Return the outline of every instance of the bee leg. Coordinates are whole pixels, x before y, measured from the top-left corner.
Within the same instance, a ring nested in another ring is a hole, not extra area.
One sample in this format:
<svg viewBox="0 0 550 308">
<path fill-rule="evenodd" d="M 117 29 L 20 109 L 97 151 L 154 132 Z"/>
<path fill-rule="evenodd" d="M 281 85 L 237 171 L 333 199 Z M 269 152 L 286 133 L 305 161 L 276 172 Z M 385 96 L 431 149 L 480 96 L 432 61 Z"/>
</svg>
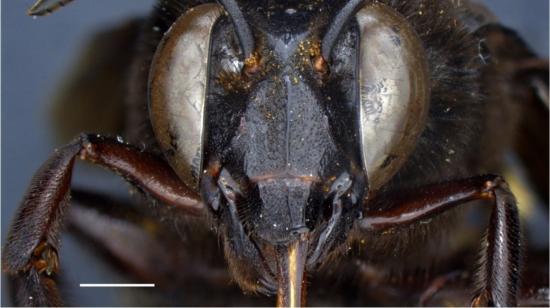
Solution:
<svg viewBox="0 0 550 308">
<path fill-rule="evenodd" d="M 517 302 L 517 296 L 520 267 L 520 253 L 521 249 L 519 219 L 515 198 L 505 181 L 501 177 L 493 175 L 487 175 L 427 186 L 408 192 L 378 196 L 369 203 L 369 207 L 359 225 L 364 231 L 379 231 L 408 225 L 430 219 L 448 210 L 472 200 L 487 200 L 493 202 L 493 208 L 487 233 L 483 246 L 481 265 L 477 273 L 478 288 L 472 302 L 473 306 L 515 306 Z M 393 205 L 389 210 L 377 211 L 376 202 L 389 202 Z"/>
<path fill-rule="evenodd" d="M 66 5 L 73 0 L 37 0 L 33 6 L 27 11 L 27 14 L 33 16 L 41 16 L 50 14 L 62 7 Z"/>
<path fill-rule="evenodd" d="M 30 268 L 26 274 L 16 274 L 8 277 L 8 281 L 10 288 L 12 299 L 12 305 L 17 306 L 22 306 L 26 307 L 33 306 L 53 306 L 58 307 L 62 305 L 62 301 L 58 289 L 55 275 L 43 275 L 34 268 Z"/>
<path fill-rule="evenodd" d="M 463 277 L 466 273 L 456 270 L 458 271 L 453 271 L 449 273 L 441 275 L 432 280 L 428 287 L 424 290 L 420 296 L 419 301 L 419 306 L 426 306 L 433 297 L 433 296 L 447 285 L 452 282 L 458 279 Z"/>
<path fill-rule="evenodd" d="M 359 273 L 358 278 L 359 278 L 360 294 L 366 300 L 362 303 L 367 303 L 371 306 L 384 306 L 413 305 L 417 298 L 411 299 L 414 294 L 407 287 L 403 287 L 402 278 L 396 279 L 388 267 L 372 264 L 364 260 L 359 259 L 354 262 L 353 273 Z M 425 278 L 418 278 L 421 281 Z"/>
<path fill-rule="evenodd" d="M 464 291 L 463 285 L 468 287 L 470 275 L 469 272 L 460 268 L 451 267 L 444 271 L 432 274 L 428 272 L 409 272 L 401 276 L 397 275 L 391 267 L 371 263 L 362 259 L 355 259 L 352 268 L 353 273 L 359 273 L 359 278 L 360 292 L 371 306 L 394 306 L 398 305 L 421 306 L 466 306 L 470 299 L 468 290 Z M 441 296 L 440 291 L 445 295 L 449 294 L 448 289 L 453 290 L 451 298 Z M 463 292 L 467 297 L 460 296 Z"/>
<path fill-rule="evenodd" d="M 166 231 L 173 226 L 171 219 L 168 225 L 160 223 L 154 216 L 144 215 L 135 209 L 141 206 L 130 200 L 115 198 L 100 193 L 78 189 L 72 189 L 71 208 L 66 217 L 66 224 L 70 232 L 86 242 L 90 242 L 102 256 L 117 269 L 121 268 L 135 279 L 145 282 L 153 282 L 157 288 L 169 289 L 178 285 L 178 281 L 204 281 L 213 286 L 227 287 L 231 280 L 225 266 L 213 266 L 202 258 L 196 260 L 189 253 L 189 246 L 185 246 L 179 236 L 167 236 L 174 233 Z M 182 261 L 191 266 L 181 267 Z M 174 268 L 181 269 L 174 272 Z M 219 258 L 224 259 L 221 254 Z"/>
<path fill-rule="evenodd" d="M 154 282 L 156 286 L 171 279 L 171 270 L 175 265 L 178 254 L 182 253 L 183 249 L 180 245 L 176 245 L 176 240 L 166 239 L 159 235 L 163 233 L 164 228 L 155 220 L 136 211 L 137 205 L 132 204 L 130 200 L 109 197 L 102 194 L 79 190 L 72 190 L 71 207 L 66 216 L 65 221 L 68 231 L 77 236 L 80 242 L 88 243 L 110 263 L 116 264 L 116 268 L 143 282 Z"/>
<path fill-rule="evenodd" d="M 61 305 L 55 283 L 55 277 L 58 271 L 58 263 L 59 232 L 68 203 L 72 169 L 76 157 L 106 167 L 122 176 L 138 188 L 146 192 L 152 197 L 166 204 L 184 209 L 189 214 L 200 215 L 203 208 L 198 196 L 184 185 L 166 162 L 162 159 L 115 140 L 95 135 L 83 135 L 75 141 L 56 151 L 42 166 L 34 176 L 30 186 L 19 208 L 14 222 L 10 228 L 2 256 L 3 270 L 11 275 L 18 276 L 25 280 L 25 289 L 18 293 L 18 305 L 57 306 Z"/>
<path fill-rule="evenodd" d="M 548 126 L 549 122 L 548 81 L 548 60 L 544 61 L 539 59 L 533 59 L 535 60 L 522 62 L 524 70 L 517 72 L 517 78 L 524 82 L 517 82 L 513 86 L 514 93 L 526 93 L 522 99 L 521 104 L 522 108 L 521 113 L 521 118 L 517 128 L 517 132 L 513 147 L 516 152 L 525 166 L 529 177 L 539 196 L 548 205 L 548 195 L 549 179 L 547 171 L 549 168 L 549 135 Z"/>
<path fill-rule="evenodd" d="M 488 126 L 498 125 L 505 121 L 512 130 L 508 131 L 499 130 L 500 136 L 511 136 L 510 141 L 514 143 L 499 145 L 503 150 L 512 147 L 519 156 L 525 167 L 532 184 L 539 196 L 548 205 L 549 169 L 548 159 L 549 139 L 548 125 L 549 121 L 549 60 L 539 58 L 515 31 L 502 25 L 490 23 L 476 30 L 475 34 L 479 39 L 480 56 L 488 64 L 485 69 L 485 86 L 489 97 L 494 99 L 489 100 L 487 114 L 489 121 Z M 499 144 L 501 139 L 507 142 L 508 138 L 496 138 L 489 136 L 492 140 L 483 140 L 484 144 Z M 492 155 L 486 155 L 492 159 Z"/>
</svg>

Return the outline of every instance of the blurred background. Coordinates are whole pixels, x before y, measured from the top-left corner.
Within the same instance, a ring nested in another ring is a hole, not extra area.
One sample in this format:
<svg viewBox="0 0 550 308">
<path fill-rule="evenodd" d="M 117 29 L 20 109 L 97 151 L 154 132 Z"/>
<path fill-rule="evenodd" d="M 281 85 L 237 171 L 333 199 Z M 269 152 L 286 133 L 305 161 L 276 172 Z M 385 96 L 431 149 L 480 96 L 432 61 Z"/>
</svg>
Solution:
<svg viewBox="0 0 550 308">
<path fill-rule="evenodd" d="M 25 12 L 32 4 L 33 0 L 1 1 L 1 71 L 2 75 L 1 90 L 1 136 L 2 140 L 1 161 L 1 226 L 3 246 L 9 224 L 33 174 L 58 144 L 53 134 L 50 121 L 51 101 L 64 77 L 75 63 L 84 44 L 93 33 L 117 24 L 130 17 L 147 15 L 154 0 L 80 0 L 52 15 L 45 18 L 33 18 L 26 16 Z M 80 245 L 72 236 L 64 236 L 63 248 L 61 253 L 62 265 L 69 290 L 69 299 L 73 304 L 88 305 L 116 305 L 120 289 L 88 289 L 78 288 L 78 283 L 127 282 L 125 278 L 112 273 L 108 267 L 86 251 L 86 245 Z M 548 57 L 548 11 L 548 0 L 482 0 L 505 25 L 517 30 L 540 56 Z M 78 176 L 82 171 L 78 166 L 73 181 L 82 186 L 98 186 L 103 190 L 126 190 L 120 180 L 101 171 L 86 172 L 86 177 Z M 2 283 L 2 306 L 9 305 L 5 283 Z"/>
</svg>

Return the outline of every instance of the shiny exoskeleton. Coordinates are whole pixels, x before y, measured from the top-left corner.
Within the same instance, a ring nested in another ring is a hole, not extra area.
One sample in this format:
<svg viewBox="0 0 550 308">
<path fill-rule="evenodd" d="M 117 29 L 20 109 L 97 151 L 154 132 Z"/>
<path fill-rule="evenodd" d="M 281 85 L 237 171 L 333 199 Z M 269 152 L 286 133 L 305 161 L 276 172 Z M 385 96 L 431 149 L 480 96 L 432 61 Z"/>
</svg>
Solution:
<svg viewBox="0 0 550 308">
<path fill-rule="evenodd" d="M 465 1 L 276 1 L 191 1 L 163 0 L 140 32 L 141 48 L 131 69 L 126 142 L 94 134 L 84 134 L 58 151 L 38 170 L 16 217 L 3 252 L 3 268 L 18 281 L 18 303 L 26 305 L 61 305 L 57 287 L 59 231 L 69 199 L 72 167 L 76 158 L 99 164 L 119 173 L 151 199 L 178 210 L 178 215 L 198 216 L 219 234 L 231 276 L 244 291 L 277 295 L 277 306 L 305 306 L 307 277 L 345 255 L 354 244 L 375 265 L 387 254 L 389 245 L 421 249 L 422 243 L 411 240 L 442 213 L 473 200 L 490 206 L 492 212 L 483 246 L 481 266 L 477 269 L 473 305 L 517 305 L 522 248 L 516 200 L 502 176 L 480 175 L 494 170 L 478 153 L 499 153 L 510 144 L 485 142 L 496 134 L 491 111 L 499 102 L 482 77 L 498 66 L 499 40 L 491 41 L 494 36 L 512 37 L 506 29 L 492 24 L 490 18 Z M 35 15 L 45 14 L 70 1 L 39 1 L 29 12 Z M 538 60 L 517 70 L 538 79 L 547 68 L 547 62 Z M 387 265 L 395 262 L 395 253 L 386 260 Z M 145 151 L 130 145 L 145 144 Z"/>
</svg>

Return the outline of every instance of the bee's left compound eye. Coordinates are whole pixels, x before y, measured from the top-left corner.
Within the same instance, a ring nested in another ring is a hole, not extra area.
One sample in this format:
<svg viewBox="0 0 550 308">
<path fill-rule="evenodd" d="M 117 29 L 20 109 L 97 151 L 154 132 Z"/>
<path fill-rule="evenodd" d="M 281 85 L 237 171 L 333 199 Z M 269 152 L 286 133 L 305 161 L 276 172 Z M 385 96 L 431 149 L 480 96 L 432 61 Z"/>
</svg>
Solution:
<svg viewBox="0 0 550 308">
<path fill-rule="evenodd" d="M 341 32 L 351 17 L 355 16 L 358 28 L 359 38 L 358 50 L 359 56 L 359 72 L 357 80 L 359 91 L 359 131 L 363 166 L 368 178 L 370 190 L 376 190 L 390 180 L 407 159 L 415 147 L 425 127 L 429 109 L 431 85 L 426 52 L 419 36 L 406 18 L 391 7 L 383 3 L 359 0 L 350 0 L 340 11 L 329 26 L 322 42 L 322 54 L 325 59 L 331 59 L 332 50 Z"/>
<path fill-rule="evenodd" d="M 170 164 L 187 186 L 197 189 L 202 166 L 202 153 L 204 122 L 204 110 L 206 98 L 208 79 L 208 63 L 212 30 L 216 22 L 225 10 L 220 4 L 209 3 L 197 6 L 189 10 L 179 18 L 165 34 L 155 53 L 149 77 L 149 105 L 151 121 L 159 144 Z"/>
<path fill-rule="evenodd" d="M 387 182 L 397 171 L 407 159 L 415 147 L 425 126 L 430 100 L 430 85 L 426 53 L 417 34 L 405 18 L 388 6 L 380 3 L 364 5 L 356 14 L 360 35 L 360 71 L 359 75 L 360 99 L 360 131 L 363 161 L 368 177 L 371 189 L 377 189 Z"/>
</svg>

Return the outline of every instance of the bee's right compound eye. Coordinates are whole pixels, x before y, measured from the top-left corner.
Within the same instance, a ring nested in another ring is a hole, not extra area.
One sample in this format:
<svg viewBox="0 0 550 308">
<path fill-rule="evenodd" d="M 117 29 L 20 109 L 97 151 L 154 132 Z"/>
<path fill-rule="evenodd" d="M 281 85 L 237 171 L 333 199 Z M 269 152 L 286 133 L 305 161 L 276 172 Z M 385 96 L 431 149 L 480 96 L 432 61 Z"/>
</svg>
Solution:
<svg viewBox="0 0 550 308">
<path fill-rule="evenodd" d="M 204 114 L 208 81 L 208 64 L 211 40 L 211 34 L 213 27 L 224 11 L 222 5 L 211 3 L 206 3 L 189 10 L 177 20 L 165 34 L 155 54 L 152 64 L 149 77 L 149 111 L 154 132 L 161 148 L 172 167 L 187 186 L 197 190 L 202 169 L 204 124 L 205 118 Z"/>
</svg>

